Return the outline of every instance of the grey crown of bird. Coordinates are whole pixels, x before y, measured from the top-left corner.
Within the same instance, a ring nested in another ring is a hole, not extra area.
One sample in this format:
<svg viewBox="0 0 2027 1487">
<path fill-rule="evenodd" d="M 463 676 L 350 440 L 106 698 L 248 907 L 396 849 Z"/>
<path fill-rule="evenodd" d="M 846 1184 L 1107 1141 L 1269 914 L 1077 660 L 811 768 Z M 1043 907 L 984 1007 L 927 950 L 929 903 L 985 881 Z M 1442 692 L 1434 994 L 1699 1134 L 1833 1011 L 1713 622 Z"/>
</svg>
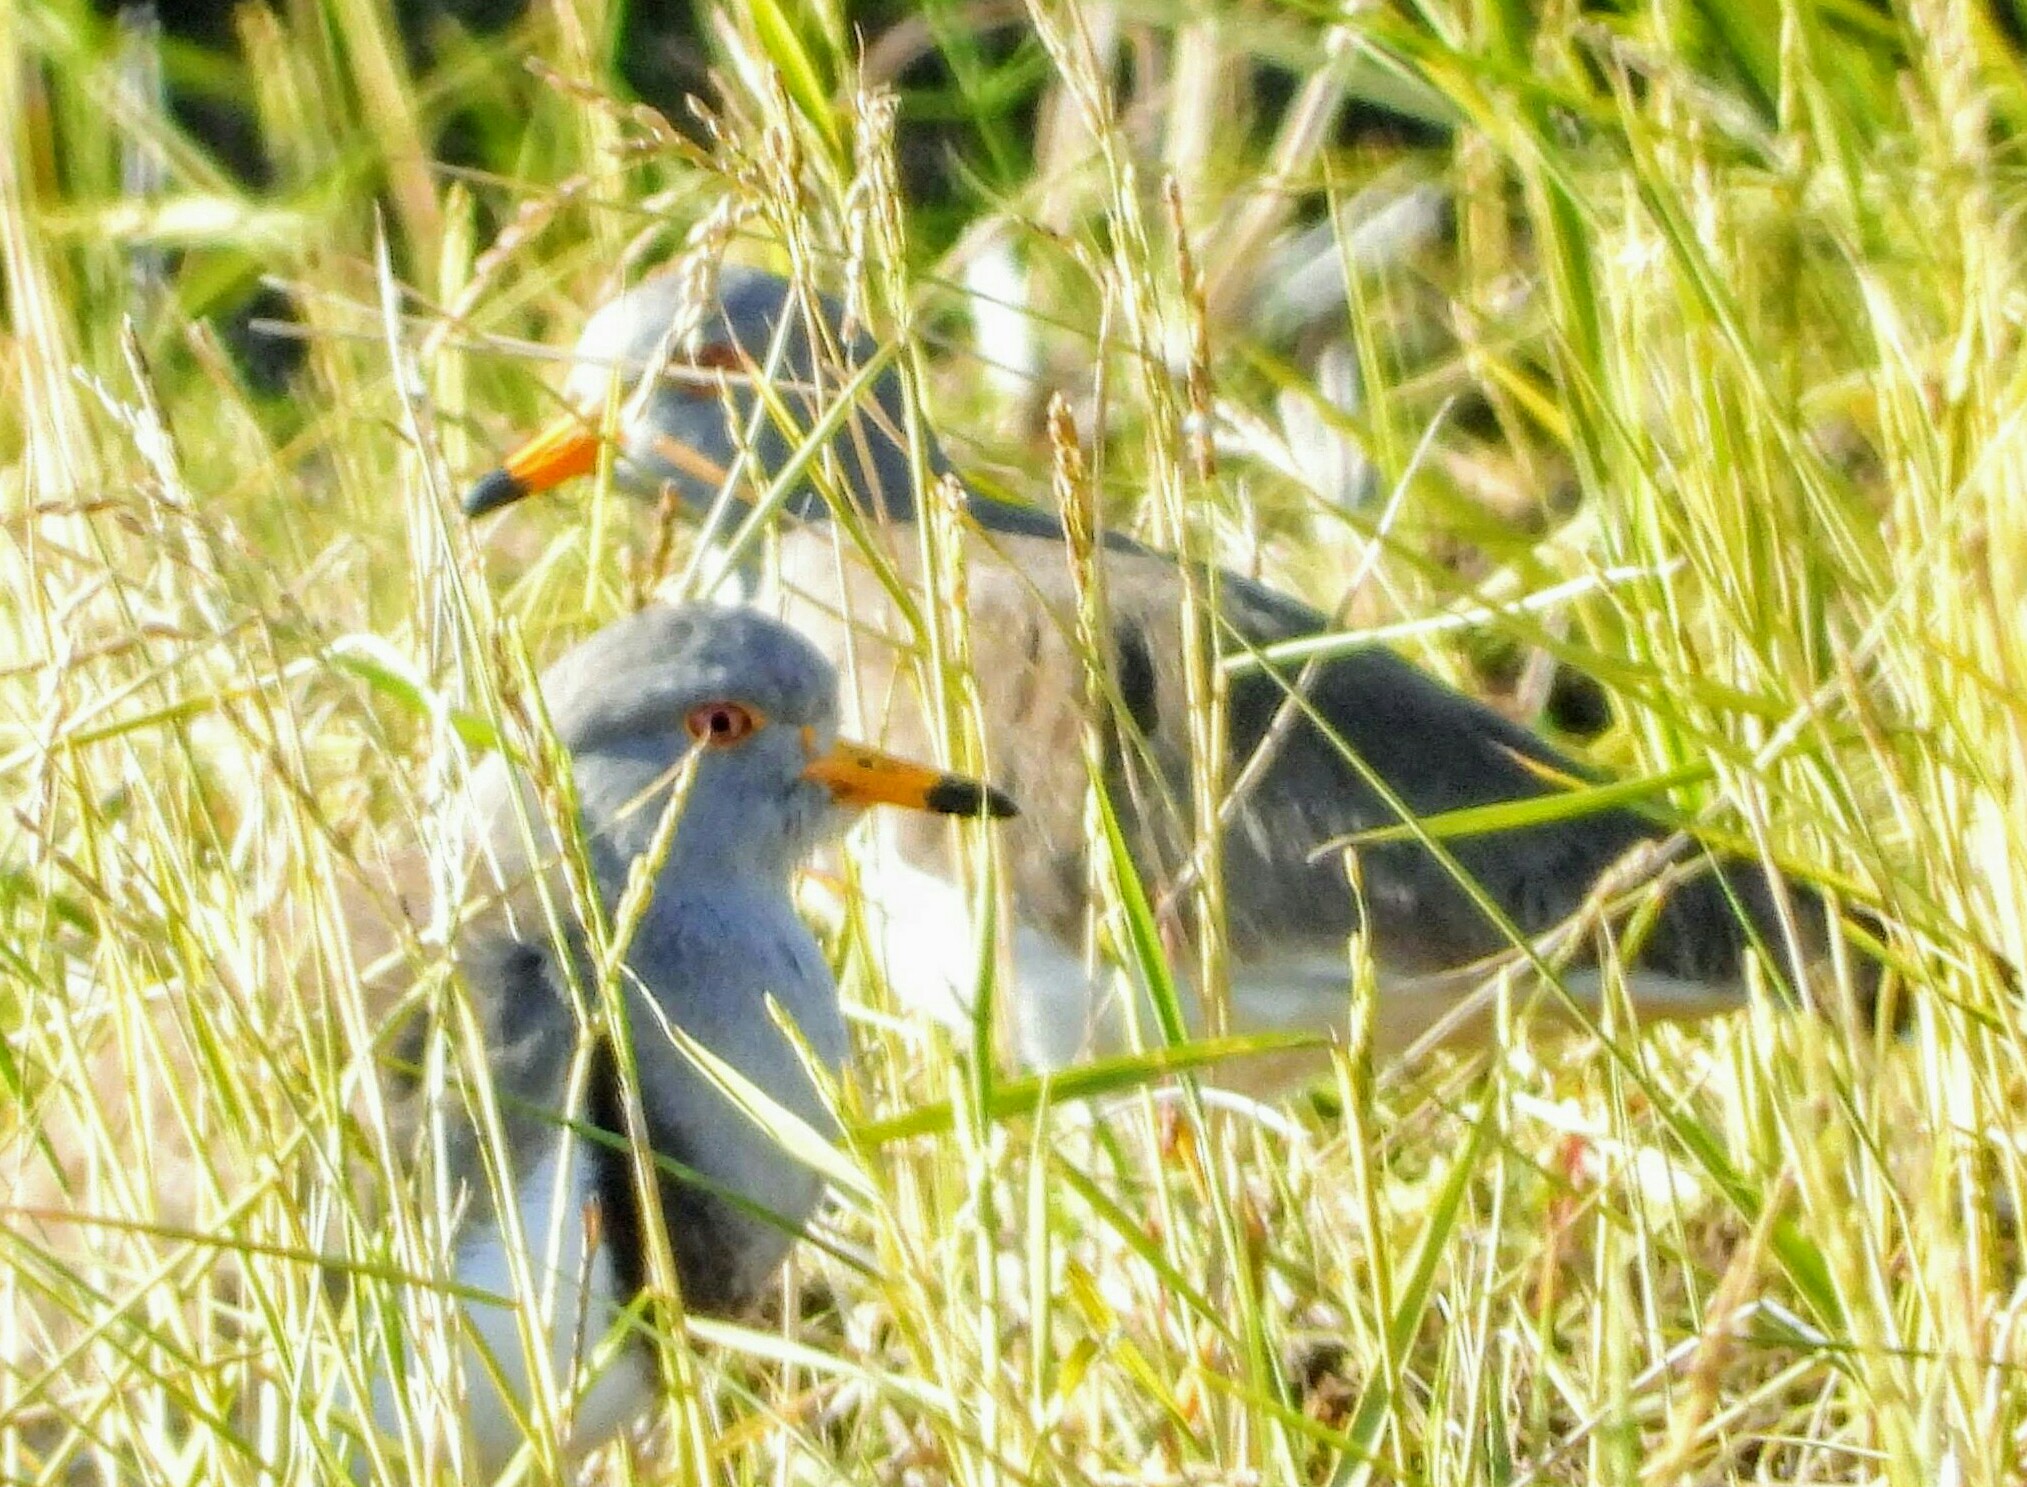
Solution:
<svg viewBox="0 0 2027 1487">
<path fill-rule="evenodd" d="M 546 670 L 541 688 L 558 740 L 568 751 L 588 862 L 607 915 L 616 909 L 634 863 L 647 856 L 673 791 L 685 791 L 651 899 L 626 952 L 621 984 L 662 1220 L 687 1306 L 716 1314 L 746 1308 L 773 1276 L 822 1192 L 820 1175 L 790 1154 L 663 1030 L 672 1025 L 794 1117 L 823 1132 L 829 1120 L 801 1053 L 769 1011 L 771 1000 L 827 1071 L 839 1070 L 847 1039 L 829 966 L 791 899 L 792 874 L 864 806 L 885 802 L 943 814 L 1009 816 L 1015 808 L 1001 791 L 837 740 L 837 674 L 816 649 L 785 626 L 751 610 L 653 607 L 601 629 Z M 571 1066 L 581 1038 L 570 983 L 590 992 L 596 976 L 578 929 L 552 943 L 534 883 L 559 871 L 550 833 L 538 827 L 533 862 L 513 794 L 520 789 L 529 819 L 543 819 L 528 777 L 495 754 L 474 778 L 486 875 L 500 896 L 460 937 L 456 957 L 483 1029 L 527 1252 L 547 1255 L 553 1218 L 564 1234 L 548 1350 L 554 1379 L 567 1383 L 572 1362 L 608 1333 L 648 1279 L 647 1236 L 631 1161 L 617 1138 L 627 1132 L 617 1063 L 608 1044 L 596 1048 L 580 1118 L 609 1138 L 564 1137 Z M 518 1448 L 533 1386 L 513 1312 L 481 1304 L 469 1308 L 469 1325 L 491 1348 L 514 1408 L 507 1410 L 477 1352 L 466 1352 L 471 1437 L 489 1473 Z M 457 1280 L 492 1295 L 514 1293 L 498 1215 L 489 1207 L 475 1130 L 451 1122 L 444 1161 L 475 1207 L 456 1236 Z M 641 1412 L 656 1397 L 650 1350 L 638 1334 L 575 1404 L 573 1439 L 587 1449 Z M 376 1380 L 372 1411 L 384 1429 L 396 1421 L 393 1372 Z M 595 1201 L 605 1240 L 588 1254 L 583 1210 Z"/>
<path fill-rule="evenodd" d="M 1345 650 L 1316 664 L 1244 671 L 1230 679 L 1224 779 L 1252 778 L 1224 818 L 1222 852 L 1234 1028 L 1341 1029 L 1348 1006 L 1347 937 L 1363 929 L 1380 981 L 1375 1037 L 1382 1051 L 1399 1051 L 1434 1030 L 1464 1039 L 1490 1029 L 1483 995 L 1459 1016 L 1458 1000 L 1486 983 L 1480 963 L 1513 947 L 1511 932 L 1538 937 L 1574 916 L 1610 868 L 1667 832 L 1633 810 L 1611 807 L 1444 841 L 1457 872 L 1411 833 L 1360 848 L 1358 894 L 1333 843 L 1414 817 L 1544 797 L 1595 772 L 1382 647 Z M 839 307 L 767 273 L 728 265 L 681 344 L 671 344 L 686 292 L 673 274 L 652 277 L 595 312 L 580 338 L 561 418 L 471 487 L 465 509 L 475 516 L 594 468 L 602 414 L 617 389 L 614 482 L 645 498 L 671 489 L 696 510 L 710 509 L 735 474 L 734 500 L 771 485 L 797 445 L 778 413 L 807 430 L 874 346 L 844 327 Z M 986 746 L 1025 815 L 1003 838 L 1016 906 L 1014 1007 L 1025 1057 L 1045 1066 L 1120 1046 L 1127 1020 L 1118 992 L 1083 969 L 1089 873 L 1075 588 L 1054 514 L 970 493 L 967 576 L 974 660 Z M 1179 570 L 1171 558 L 1109 533 L 1102 553 L 1110 629 L 1107 782 L 1135 863 L 1155 899 L 1170 898 L 1192 862 Z M 1745 860 L 1705 855 L 1699 871 L 1682 874 L 1625 957 L 1630 993 L 1645 1017 L 1702 1016 L 1744 1004 L 1747 960 L 1760 944 L 1783 979 L 1822 961 L 1831 927 L 1819 895 Z M 806 481 L 786 498 L 778 602 L 858 683 L 862 703 L 889 709 L 889 737 L 921 746 L 933 734 L 907 674 L 914 632 L 864 558 L 828 535 L 826 504 Z M 917 478 L 905 449 L 901 386 L 882 374 L 829 440 L 843 488 L 906 583 L 919 581 L 918 544 L 904 535 L 917 513 Z M 964 960 L 937 986 L 923 953 L 937 925 L 904 901 L 934 898 L 950 870 L 942 836 L 896 826 L 888 839 L 901 864 L 886 941 L 897 985 L 955 1022 L 967 1016 Z M 1229 571 L 1217 575 L 1221 649 L 1259 648 L 1327 631 L 1328 620 L 1307 604 Z M 1574 947 L 1564 984 L 1579 998 L 1598 995 L 1597 935 Z M 1855 994 L 1872 996 L 1877 968 L 1861 961 Z M 765 374 L 777 398 L 761 405 L 753 386 Z M 962 896 L 945 896 L 935 920 L 964 908 Z M 950 468 L 932 440 L 928 477 Z"/>
</svg>

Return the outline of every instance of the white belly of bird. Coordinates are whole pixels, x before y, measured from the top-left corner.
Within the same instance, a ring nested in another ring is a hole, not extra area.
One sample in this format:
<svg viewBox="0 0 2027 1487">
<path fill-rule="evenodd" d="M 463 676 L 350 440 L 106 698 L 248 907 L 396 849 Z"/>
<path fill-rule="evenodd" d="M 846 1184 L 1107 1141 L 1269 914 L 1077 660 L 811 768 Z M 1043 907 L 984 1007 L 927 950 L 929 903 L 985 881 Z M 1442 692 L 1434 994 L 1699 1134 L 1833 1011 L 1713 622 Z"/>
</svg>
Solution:
<svg viewBox="0 0 2027 1487">
<path fill-rule="evenodd" d="M 973 1026 L 980 965 L 980 929 L 968 893 L 958 881 L 911 865 L 882 835 L 873 834 L 855 854 L 869 954 L 899 1001 L 967 1037 Z M 1012 984 L 1006 992 L 1017 1018 L 1022 1061 L 1040 1067 L 1060 1067 L 1115 1041 L 1125 1030 L 1097 1026 L 1106 1008 L 1081 955 L 1044 932 L 1016 922 L 1011 934 Z"/>
<path fill-rule="evenodd" d="M 476 1464 L 489 1477 L 504 1467 L 543 1413 L 552 1411 L 567 1453 L 593 1450 L 642 1414 L 656 1396 L 652 1360 L 639 1345 L 610 1336 L 624 1309 L 609 1247 L 601 1244 L 587 1256 L 584 1215 L 596 1196 L 589 1158 L 580 1145 L 559 1187 L 560 1153 L 553 1153 L 524 1176 L 519 1213 L 531 1292 L 518 1285 L 509 1239 L 497 1223 L 475 1224 L 458 1237 L 453 1271 L 456 1284 L 498 1300 L 463 1302 L 458 1309 L 457 1354 L 464 1387 L 463 1424 Z M 383 1375 L 373 1382 L 373 1418 L 382 1435 L 398 1436 L 398 1409 L 393 1380 Z M 410 1357 L 410 1388 L 443 1397 L 449 1381 L 423 1377 L 414 1356 Z"/>
<path fill-rule="evenodd" d="M 883 843 L 872 842 L 858 856 L 869 953 L 898 1000 L 969 1038 L 974 1024 L 979 966 L 979 928 L 967 895 L 957 883 L 908 864 Z M 1016 922 L 999 997 L 1013 1028 L 1021 1064 L 1037 1070 L 1062 1069 L 1085 1061 L 1161 1044 L 1152 1004 L 1130 977 L 1105 965 L 1088 966 L 1082 952 L 1040 929 Z M 1231 971 L 1231 1033 L 1291 1031 L 1341 1036 L 1349 1021 L 1350 978 L 1345 959 L 1235 967 Z M 1200 1005 L 1182 967 L 1173 967 L 1192 1035 L 1205 1030 Z M 1250 1087 L 1259 1081 L 1248 1076 L 1236 1081 Z"/>
</svg>

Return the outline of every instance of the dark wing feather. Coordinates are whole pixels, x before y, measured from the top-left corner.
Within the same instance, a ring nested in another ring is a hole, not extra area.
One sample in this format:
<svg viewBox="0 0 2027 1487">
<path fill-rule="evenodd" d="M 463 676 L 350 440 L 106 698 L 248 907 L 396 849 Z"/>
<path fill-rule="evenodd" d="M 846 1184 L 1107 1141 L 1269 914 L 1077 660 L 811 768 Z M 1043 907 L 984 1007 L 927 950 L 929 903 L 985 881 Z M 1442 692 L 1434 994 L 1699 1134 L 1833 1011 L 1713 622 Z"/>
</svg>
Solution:
<svg viewBox="0 0 2027 1487">
<path fill-rule="evenodd" d="M 570 1069 L 579 1043 L 579 1028 L 555 946 L 510 934 L 489 914 L 492 925 L 466 933 L 458 948 L 458 969 L 473 999 L 499 1105 L 502 1133 L 516 1181 L 526 1179 L 560 1138 L 568 1101 Z M 686 1305 L 699 1313 L 730 1314 L 750 1306 L 757 1288 L 739 1259 L 748 1245 L 745 1227 L 753 1222 L 722 1196 L 679 1175 L 709 1164 L 683 1127 L 662 1117 L 652 1097 L 646 1100 L 647 1133 L 656 1157 L 659 1200 Z M 594 1163 L 603 1232 L 624 1295 L 630 1296 L 648 1281 L 645 1212 L 623 1141 L 627 1130 L 620 1072 L 611 1044 L 602 1040 L 593 1052 L 581 1117 L 592 1132 L 580 1138 L 580 1154 Z M 478 1131 L 454 1104 L 458 1117 L 445 1121 L 445 1162 L 451 1171 L 470 1174 L 471 1221 L 488 1220 L 491 1201 L 482 1179 Z M 410 1125 L 420 1113 L 413 1073 L 420 1070 L 429 1024 L 420 1012 L 397 1039 L 391 1080 Z M 568 953 L 578 960 L 580 984 L 588 985 L 593 970 L 572 934 Z"/>
<path fill-rule="evenodd" d="M 1307 933 L 1344 934 L 1359 924 L 1336 853 L 1306 861 L 1328 841 L 1400 823 L 1399 815 L 1352 761 L 1355 756 L 1416 817 L 1540 798 L 1559 790 L 1552 777 L 1595 778 L 1594 773 L 1503 716 L 1430 677 L 1390 651 L 1375 647 L 1346 653 L 1307 669 L 1297 665 L 1235 677 L 1229 699 L 1229 731 L 1234 771 L 1260 747 L 1298 686 L 1302 703 L 1237 812 L 1225 841 L 1227 896 L 1235 937 L 1263 940 Z M 1625 808 L 1603 808 L 1539 824 L 1449 839 L 1442 846 L 1513 925 L 1530 936 L 1548 931 L 1577 911 L 1605 873 L 1641 844 L 1667 835 L 1663 829 Z M 1381 963 L 1402 970 L 1442 970 L 1509 947 L 1509 940 L 1446 866 L 1418 840 L 1399 840 L 1359 849 L 1367 928 Z M 1639 965 L 1664 974 L 1709 983 L 1735 980 L 1754 932 L 1776 947 L 1783 943 L 1774 888 L 1760 866 L 1731 858 L 1675 886 L 1641 945 Z M 1242 579 L 1224 575 L 1222 616 L 1245 646 L 1261 647 L 1326 631 L 1324 616 Z M 1821 942 L 1823 910 L 1813 894 L 1794 888 L 1791 900 L 1810 950 Z"/>
</svg>

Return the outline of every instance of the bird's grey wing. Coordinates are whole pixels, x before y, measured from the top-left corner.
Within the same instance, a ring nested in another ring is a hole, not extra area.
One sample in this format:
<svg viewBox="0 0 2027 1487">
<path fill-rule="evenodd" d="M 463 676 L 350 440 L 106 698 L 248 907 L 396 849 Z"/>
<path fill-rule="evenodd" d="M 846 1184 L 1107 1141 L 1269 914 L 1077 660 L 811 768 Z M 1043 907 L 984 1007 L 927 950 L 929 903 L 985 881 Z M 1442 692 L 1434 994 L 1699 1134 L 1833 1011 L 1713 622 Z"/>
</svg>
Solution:
<svg viewBox="0 0 2027 1487">
<path fill-rule="evenodd" d="M 578 1022 L 569 1004 L 554 947 L 483 927 L 468 931 L 456 950 L 457 975 L 471 1001 L 481 1044 L 474 1052 L 487 1063 L 499 1114 L 506 1174 L 518 1182 L 555 1149 L 566 1117 L 570 1071 L 579 1043 Z M 419 1154 L 417 1143 L 428 1138 L 424 1074 L 431 1037 L 439 1031 L 440 1006 L 417 1002 L 389 1040 L 382 1073 L 398 1148 L 413 1157 Z M 476 1116 L 475 1094 L 451 1091 L 443 1111 L 441 1159 L 455 1186 L 461 1186 L 472 1219 L 483 1221 L 492 1214 L 491 1188 L 484 1178 L 483 1137 Z"/>
<path fill-rule="evenodd" d="M 1367 777 L 1377 777 L 1414 817 L 1546 796 L 1556 775 L 1584 779 L 1593 773 L 1520 726 L 1432 678 L 1389 650 L 1373 646 L 1315 664 L 1234 675 L 1228 695 L 1225 782 L 1241 792 L 1225 809 L 1224 886 L 1232 948 L 1242 963 L 1306 948 L 1336 956 L 1353 928 L 1366 927 L 1382 968 L 1406 974 L 1448 970 L 1509 945 L 1449 867 L 1414 839 L 1362 848 L 1363 907 L 1354 898 L 1333 841 L 1398 824 L 1401 816 Z M 1083 754 L 1086 663 L 1076 639 L 1077 593 L 1061 540 L 992 530 L 968 547 L 967 596 L 974 673 L 990 770 L 1022 804 L 1023 815 L 999 835 L 1024 917 L 1073 944 L 1079 939 L 1090 885 Z M 1149 894 L 1172 903 L 1189 864 L 1189 724 L 1177 571 L 1173 560 L 1121 539 L 1107 542 L 1104 566 L 1109 714 L 1102 741 L 1111 793 Z M 933 748 L 935 735 L 908 674 L 916 638 L 885 587 L 836 535 L 800 534 L 782 550 L 790 614 L 855 676 L 870 726 L 909 748 Z M 1457 865 L 1523 933 L 1547 931 L 1577 910 L 1601 875 L 1658 830 L 1632 811 L 1612 809 L 1444 843 Z M 1732 901 L 1777 945 L 1773 890 L 1758 867 L 1733 863 L 1677 887 L 1643 943 L 1651 968 L 1703 980 L 1734 977 L 1748 936 Z M 1296 600 L 1230 573 L 1219 574 L 1220 649 L 1224 654 L 1328 632 L 1328 619 Z M 903 847 L 926 866 L 941 860 L 946 832 L 906 820 L 894 827 Z M 913 537 L 892 542 L 887 556 L 908 592 L 923 593 Z M 1806 929 L 1821 911 L 1804 893 L 1796 899 Z"/>
<path fill-rule="evenodd" d="M 1256 784 L 1239 803 L 1224 847 L 1234 933 L 1272 939 L 1317 929 L 1341 934 L 1358 922 L 1336 853 L 1305 865 L 1299 859 L 1346 835 L 1396 825 L 1401 818 L 1353 760 L 1360 761 L 1415 817 L 1539 798 L 1558 791 L 1554 776 L 1587 780 L 1594 775 L 1534 734 L 1434 679 L 1385 648 L 1351 650 L 1305 671 L 1298 664 L 1235 677 L 1228 712 L 1235 770 L 1266 742 L 1269 752 Z M 1606 807 L 1532 825 L 1450 839 L 1442 845 L 1458 866 L 1521 932 L 1540 935 L 1575 914 L 1604 874 L 1637 847 L 1667 833 L 1631 810 Z M 1366 925 L 1381 963 L 1407 970 L 1441 970 L 1508 946 L 1508 940 L 1449 869 L 1419 841 L 1401 840 L 1359 850 Z M 1758 864 L 1719 860 L 1673 888 L 1642 943 L 1637 967 L 1686 982 L 1734 983 L 1755 933 L 1777 950 L 1783 942 L 1777 885 Z M 1224 584 L 1224 615 L 1248 646 L 1323 632 L 1323 616 L 1241 579 Z M 1822 905 L 1806 890 L 1792 889 L 1788 901 L 1809 952 L 1822 942 Z M 1303 714 L 1274 741 L 1275 718 L 1298 691 Z"/>
<path fill-rule="evenodd" d="M 1366 929 L 1378 965 L 1394 976 L 1446 971 L 1511 946 L 1500 925 L 1477 904 L 1473 887 L 1523 934 L 1540 935 L 1576 914 L 1604 874 L 1663 830 L 1631 810 L 1611 807 L 1442 843 L 1460 873 L 1412 837 L 1359 849 L 1360 897 L 1354 899 L 1336 841 L 1401 823 L 1400 807 L 1415 818 L 1541 798 L 1596 773 L 1495 711 L 1436 680 L 1387 648 L 1369 646 L 1312 665 L 1253 669 L 1232 677 L 1227 698 L 1223 864 L 1228 931 L 1238 960 L 1263 962 L 1305 946 L 1336 955 L 1353 929 Z M 1002 539 L 1005 563 L 971 574 L 973 630 L 1014 657 L 1004 669 L 980 659 L 987 728 L 1041 720 L 1047 758 L 1009 773 L 1008 785 L 1047 833 L 1024 860 L 1023 902 L 1032 883 L 1062 902 L 1083 890 L 1081 798 L 1073 739 L 1081 668 L 1060 631 L 1076 599 L 1060 545 Z M 1104 574 L 1110 640 L 1108 774 L 1139 867 L 1157 897 L 1171 894 L 1188 860 L 1188 728 L 1177 568 L 1168 557 L 1122 542 L 1109 545 Z M 1823 942 L 1824 909 L 1813 893 L 1774 881 L 1759 865 L 1728 858 L 1674 886 L 1642 939 L 1636 967 L 1682 982 L 1735 984 L 1754 937 L 1779 950 L 1791 922 L 1812 956 Z M 1328 619 L 1299 601 L 1232 573 L 1217 575 L 1222 654 L 1327 633 Z"/>
<path fill-rule="evenodd" d="M 556 1149 L 567 1120 L 571 1071 L 581 1036 L 559 954 L 553 945 L 482 930 L 459 945 L 459 972 L 472 998 L 496 1099 L 507 1172 L 516 1183 L 540 1180 L 544 1161 Z M 710 1153 L 694 1138 L 693 1122 L 669 1108 L 654 1086 L 667 1075 L 653 1019 L 633 1018 L 648 1139 L 654 1153 L 659 1205 L 687 1305 L 706 1313 L 730 1312 L 746 1302 L 757 1287 L 724 1258 L 735 1251 L 723 1202 L 680 1174 L 710 1168 Z M 581 1113 L 580 1159 L 589 1162 L 600 1231 L 622 1299 L 636 1293 L 649 1279 L 646 1213 L 624 1143 L 629 1127 L 618 1055 L 610 1040 L 600 1039 L 592 1048 Z M 482 1136 L 465 1101 L 454 1093 L 442 1127 L 442 1160 L 467 1205 L 466 1225 L 475 1229 L 490 1223 L 493 1207 L 482 1161 Z M 421 1136 L 421 1088 L 417 1082 L 432 1026 L 420 1010 L 398 1038 L 390 1061 L 399 1117 L 411 1141 Z M 564 952 L 576 959 L 581 985 L 589 990 L 591 969 L 572 937 Z"/>
</svg>

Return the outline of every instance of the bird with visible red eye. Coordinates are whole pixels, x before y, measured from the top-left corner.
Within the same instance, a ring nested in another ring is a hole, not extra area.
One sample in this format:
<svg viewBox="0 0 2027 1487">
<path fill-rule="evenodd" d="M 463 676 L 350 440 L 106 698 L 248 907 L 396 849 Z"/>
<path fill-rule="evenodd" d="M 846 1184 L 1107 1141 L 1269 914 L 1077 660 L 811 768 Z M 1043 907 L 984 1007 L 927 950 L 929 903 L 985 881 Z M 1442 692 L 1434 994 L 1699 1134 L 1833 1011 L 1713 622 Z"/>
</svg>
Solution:
<svg viewBox="0 0 2027 1487">
<path fill-rule="evenodd" d="M 690 737 L 704 747 L 723 748 L 743 742 L 764 724 L 764 718 L 748 706 L 734 701 L 715 701 L 693 708 L 686 716 L 685 725 Z"/>
<path fill-rule="evenodd" d="M 640 906 L 608 953 L 543 904 L 570 911 L 561 866 L 527 834 L 535 784 L 502 752 L 484 761 L 472 793 L 484 834 L 472 886 L 510 901 L 460 927 L 458 1035 L 477 1022 L 507 1135 L 463 1122 L 464 1100 L 439 1101 L 414 1078 L 429 1061 L 421 1027 L 392 1053 L 401 1147 L 427 1132 L 428 1177 L 459 1193 L 459 1223 L 444 1279 L 478 1302 L 442 1351 L 371 1371 L 371 1420 L 390 1448 L 414 1435 L 414 1400 L 437 1406 L 449 1381 L 456 1409 L 437 1425 L 465 1442 L 471 1475 L 491 1481 L 520 1453 L 532 1421 L 541 1450 L 570 1469 L 667 1394 L 640 1310 L 664 1252 L 691 1313 L 736 1318 L 762 1298 L 822 1194 L 826 1174 L 751 1114 L 744 1088 L 819 1143 L 835 1128 L 827 1090 L 840 1076 L 850 1047 L 830 964 L 800 916 L 791 889 L 796 870 L 870 804 L 946 816 L 1011 816 L 1014 803 L 989 785 L 836 738 L 837 672 L 801 635 L 751 609 L 651 606 L 605 627 L 545 671 L 540 686 L 556 739 L 568 752 L 597 903 Z M 621 971 L 601 1034 L 590 1039 L 568 985 Z M 536 1403 L 584 1357 L 598 1358 L 555 1430 Z M 655 1169 L 659 1201 L 642 1204 L 636 1171 Z M 623 1055 L 613 1044 L 620 1026 L 631 1030 Z M 685 759 L 701 766 L 677 783 Z"/>
</svg>

